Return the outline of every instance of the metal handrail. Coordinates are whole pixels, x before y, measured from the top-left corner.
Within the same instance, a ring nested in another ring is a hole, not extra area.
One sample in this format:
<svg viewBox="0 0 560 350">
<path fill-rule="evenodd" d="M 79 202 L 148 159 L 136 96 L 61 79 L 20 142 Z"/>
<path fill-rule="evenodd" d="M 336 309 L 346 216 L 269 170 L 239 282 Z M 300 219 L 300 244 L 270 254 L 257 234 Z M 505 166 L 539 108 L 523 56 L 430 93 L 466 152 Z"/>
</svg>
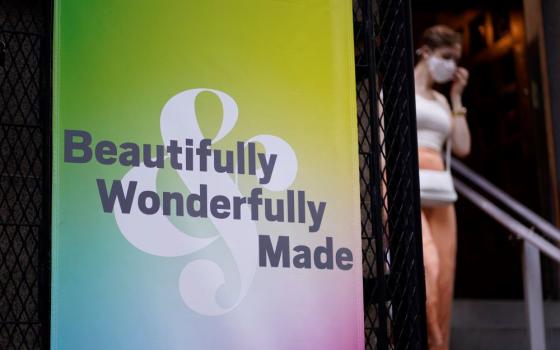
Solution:
<svg viewBox="0 0 560 350">
<path fill-rule="evenodd" d="M 545 254 L 560 264 L 560 249 L 546 240 L 518 221 L 484 197 L 467 186 L 461 181 L 455 178 L 454 183 L 455 187 L 458 192 L 493 218 L 520 238 L 532 244 Z"/>
<path fill-rule="evenodd" d="M 531 225 L 550 238 L 560 242 L 560 230 L 531 210 L 491 183 L 456 159 L 452 158 L 451 167 L 454 171 L 467 179 L 485 191 L 493 197 L 523 218 L 528 221 Z"/>
<path fill-rule="evenodd" d="M 533 231 L 534 227 L 538 229 L 548 237 L 560 242 L 560 231 L 551 224 L 473 171 L 457 160 L 453 159 L 450 167 L 456 172 L 476 185 L 496 199 L 502 204 L 529 222 L 533 227 L 527 227 L 488 199 L 462 182 L 462 181 L 454 177 L 454 184 L 457 191 L 471 202 L 508 229 L 519 238 L 523 240 L 523 272 L 526 313 L 530 345 L 530 350 L 546 350 L 546 339 L 544 319 L 544 309 L 542 297 L 542 288 L 540 255 L 541 251 L 560 265 L 560 249 Z"/>
</svg>

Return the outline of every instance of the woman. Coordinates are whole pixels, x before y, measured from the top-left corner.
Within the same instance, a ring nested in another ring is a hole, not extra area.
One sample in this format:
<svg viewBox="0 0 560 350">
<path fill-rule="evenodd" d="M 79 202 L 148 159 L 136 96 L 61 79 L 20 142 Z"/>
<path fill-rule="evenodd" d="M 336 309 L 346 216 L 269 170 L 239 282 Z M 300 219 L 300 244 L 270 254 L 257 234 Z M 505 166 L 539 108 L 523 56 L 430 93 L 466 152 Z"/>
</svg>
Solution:
<svg viewBox="0 0 560 350">
<path fill-rule="evenodd" d="M 466 117 L 466 109 L 462 103 L 462 93 L 467 84 L 468 76 L 467 70 L 457 66 L 462 50 L 460 34 L 445 26 L 439 25 L 427 29 L 424 33 L 418 50 L 419 60 L 414 70 L 416 95 L 419 161 L 420 172 L 424 169 L 441 171 L 445 171 L 447 166 L 444 161 L 445 149 L 448 144 L 454 154 L 461 157 L 470 154 L 471 140 Z M 435 205 L 427 201 L 424 194 L 422 198 L 422 208 L 421 212 L 427 299 L 428 340 L 430 349 L 449 349 L 450 324 L 456 253 L 456 221 L 453 200 Z M 446 97 L 432 88 L 436 84 L 450 83 L 449 103 Z"/>
</svg>

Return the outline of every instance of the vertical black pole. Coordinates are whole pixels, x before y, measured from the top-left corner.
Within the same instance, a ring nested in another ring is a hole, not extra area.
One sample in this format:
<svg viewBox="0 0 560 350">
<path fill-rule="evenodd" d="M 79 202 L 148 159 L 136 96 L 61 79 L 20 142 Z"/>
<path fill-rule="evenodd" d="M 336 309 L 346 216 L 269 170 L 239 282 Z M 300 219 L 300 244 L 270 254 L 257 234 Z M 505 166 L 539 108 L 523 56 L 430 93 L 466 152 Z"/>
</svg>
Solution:
<svg viewBox="0 0 560 350">
<path fill-rule="evenodd" d="M 53 14 L 53 0 L 43 1 L 42 8 L 44 23 L 43 33 L 41 41 L 40 64 L 41 79 L 40 90 L 40 115 L 42 131 L 42 205 L 42 220 L 39 233 L 39 312 L 41 348 L 45 350 L 50 349 L 50 326 L 51 282 L 51 205 L 52 147 L 52 58 Z"/>
<path fill-rule="evenodd" d="M 388 226 L 390 261 L 389 289 L 391 297 L 390 315 L 392 323 L 391 333 L 395 349 L 427 349 L 425 306 L 425 287 L 423 261 L 419 193 L 414 81 L 413 71 L 414 67 L 411 27 L 411 12 L 409 0 L 392 1 L 378 0 L 380 16 L 378 68 L 383 95 L 384 144 L 386 157 L 385 172 L 387 186 Z"/>
<path fill-rule="evenodd" d="M 375 52 L 375 39 L 372 0 L 365 0 L 365 5 L 362 6 L 364 19 L 364 23 L 365 51 L 367 59 L 368 69 L 367 76 L 369 88 L 368 101 L 369 99 L 369 130 L 371 138 L 371 145 L 369 155 L 369 192 L 371 200 L 372 233 L 375 246 L 375 263 L 376 267 L 375 286 L 371 292 L 375 294 L 374 298 L 367 299 L 374 299 L 377 303 L 377 315 L 378 327 L 375 331 L 375 325 L 373 325 L 377 343 L 377 349 L 381 350 L 385 350 L 389 348 L 387 320 L 387 303 L 385 275 L 384 233 L 382 220 L 383 200 L 381 191 L 382 181 L 381 165 L 380 161 L 381 155 L 380 141 L 379 137 L 380 129 L 378 113 L 377 92 L 377 84 Z"/>
<path fill-rule="evenodd" d="M 418 153 L 415 96 L 414 71 L 414 48 L 412 28 L 412 9 L 410 0 L 406 0 L 403 5 L 404 18 L 405 24 L 408 28 L 405 31 L 405 43 L 408 53 L 405 57 L 410 77 L 407 81 L 407 96 L 409 96 L 408 102 L 410 131 L 408 136 L 410 141 L 411 149 L 411 156 L 408 168 L 412 170 L 412 177 L 411 175 L 413 193 L 412 202 L 412 208 L 413 212 L 411 226 L 415 244 L 414 248 L 416 260 L 415 269 L 412 273 L 416 275 L 416 288 L 418 308 L 418 318 L 416 324 L 416 331 L 419 338 L 419 344 L 421 349 L 428 349 L 427 337 L 427 333 L 425 274 L 423 255 L 422 233 L 421 226 L 421 211 L 420 198 L 419 175 L 418 171 L 419 167 Z"/>
</svg>

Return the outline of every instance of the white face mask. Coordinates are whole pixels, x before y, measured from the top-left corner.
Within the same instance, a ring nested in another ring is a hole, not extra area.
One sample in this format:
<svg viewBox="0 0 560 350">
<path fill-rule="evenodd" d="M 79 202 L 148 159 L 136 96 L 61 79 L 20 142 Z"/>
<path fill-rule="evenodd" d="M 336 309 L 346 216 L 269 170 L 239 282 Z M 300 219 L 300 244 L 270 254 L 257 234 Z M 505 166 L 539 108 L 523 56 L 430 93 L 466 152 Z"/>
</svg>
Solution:
<svg viewBox="0 0 560 350">
<path fill-rule="evenodd" d="M 454 74 L 457 68 L 456 62 L 452 59 L 444 59 L 438 56 L 433 55 L 428 58 L 427 63 L 428 69 L 433 78 L 435 82 L 440 83 L 446 83 L 452 80 Z"/>
</svg>

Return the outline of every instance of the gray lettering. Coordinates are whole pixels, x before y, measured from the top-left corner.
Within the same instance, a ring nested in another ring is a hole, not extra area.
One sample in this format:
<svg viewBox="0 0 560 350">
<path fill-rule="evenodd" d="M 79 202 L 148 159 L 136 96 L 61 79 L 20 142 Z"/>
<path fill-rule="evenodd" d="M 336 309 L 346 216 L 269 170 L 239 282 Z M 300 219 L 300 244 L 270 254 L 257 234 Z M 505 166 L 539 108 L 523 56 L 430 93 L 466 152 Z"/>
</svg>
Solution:
<svg viewBox="0 0 560 350">
<path fill-rule="evenodd" d="M 239 220 L 241 217 L 241 206 L 242 204 L 246 204 L 246 198 L 244 197 L 233 197 L 233 218 Z"/>
<path fill-rule="evenodd" d="M 211 151 L 208 147 L 212 144 L 210 139 L 202 139 L 200 142 L 199 146 L 196 150 L 196 155 L 199 155 L 200 161 L 199 165 L 200 171 L 207 171 L 207 157 L 211 155 Z"/>
<path fill-rule="evenodd" d="M 104 179 L 97 179 L 97 184 L 103 209 L 104 212 L 109 213 L 113 212 L 116 199 L 118 201 L 121 212 L 126 214 L 130 213 L 131 208 L 135 192 L 137 185 L 137 181 L 130 181 L 125 196 L 123 189 L 121 180 L 114 180 L 111 187 L 110 193 L 108 195 L 106 184 Z"/>
<path fill-rule="evenodd" d="M 293 263 L 294 267 L 299 268 L 303 268 L 310 269 L 311 267 L 311 251 L 309 247 L 303 245 L 299 245 L 293 248 L 294 252 L 299 252 L 300 254 L 295 255 L 293 259 Z"/>
<path fill-rule="evenodd" d="M 323 216 L 326 206 L 326 202 L 320 202 L 319 204 L 319 208 L 317 209 L 315 205 L 315 202 L 311 201 L 307 202 L 309 209 L 309 210 L 313 223 L 309 228 L 309 232 L 316 232 L 320 229 L 322 222 Z"/>
<path fill-rule="evenodd" d="M 273 213 L 272 207 L 272 203 L 273 199 L 267 198 L 266 197 L 264 205 L 265 209 L 265 219 L 271 222 L 277 221 L 275 222 L 280 222 L 284 221 L 284 201 L 281 199 L 277 199 L 276 202 L 276 213 Z"/>
<path fill-rule="evenodd" d="M 153 191 L 144 191 L 139 194 L 138 201 L 138 205 L 141 212 L 147 215 L 152 215 L 158 212 L 160 205 L 160 199 L 157 193 Z M 152 203 L 148 207 L 148 200 Z"/>
<path fill-rule="evenodd" d="M 215 217 L 220 219 L 224 219 L 228 217 L 230 213 L 229 211 L 230 207 L 230 203 L 228 198 L 222 195 L 217 195 L 212 198 L 210 204 L 210 208 L 211 214 Z"/>
<path fill-rule="evenodd" d="M 271 153 L 270 158 L 267 162 L 266 155 L 259 152 L 258 156 L 263 172 L 263 176 L 259 181 L 260 184 L 266 184 L 270 182 L 273 172 L 276 160 L 277 160 L 277 156 L 276 154 L 272 154 Z"/>
<path fill-rule="evenodd" d="M 337 251 L 336 256 L 336 264 L 339 269 L 344 270 L 346 271 L 351 269 L 353 265 L 352 259 L 353 260 L 352 252 L 347 248 L 341 248 Z"/>
<path fill-rule="evenodd" d="M 319 269 L 326 269 L 333 270 L 333 245 L 331 237 L 326 237 L 326 246 L 319 246 L 315 249 L 314 254 L 314 260 L 315 266 Z M 326 257 L 324 262 L 322 256 Z"/>
<path fill-rule="evenodd" d="M 271 237 L 267 235 L 259 235 L 259 266 L 263 267 L 267 266 L 267 256 L 271 267 L 278 267 L 281 259 L 282 259 L 282 267 L 286 268 L 290 266 L 289 240 L 289 236 L 279 236 L 276 247 L 276 249 L 272 246 Z"/>
<path fill-rule="evenodd" d="M 164 167 L 164 152 L 165 150 L 163 145 L 155 145 L 156 151 L 156 156 L 152 160 L 152 145 L 144 144 L 143 147 L 143 158 L 145 166 L 149 168 L 160 168 L 160 169 Z"/>
<path fill-rule="evenodd" d="M 119 159 L 120 164 L 124 166 L 133 166 L 138 167 L 140 164 L 140 152 L 138 144 L 128 142 L 120 144 L 120 148 L 126 150 L 120 154 Z"/>
<path fill-rule="evenodd" d="M 64 133 L 65 142 L 64 145 L 64 161 L 71 163 L 86 163 L 90 161 L 92 156 L 92 151 L 90 147 L 92 139 L 91 134 L 85 131 L 77 130 L 65 130 Z M 79 156 L 74 155 L 75 150 L 81 151 L 83 155 Z M 74 138 L 76 137 L 82 139 L 79 141 L 75 141 Z"/>
<path fill-rule="evenodd" d="M 184 199 L 182 194 L 178 192 L 163 192 L 163 215 L 171 216 L 171 200 L 175 201 L 175 206 L 176 210 L 175 215 L 178 216 L 184 216 Z"/>
<path fill-rule="evenodd" d="M 100 164 L 109 165 L 114 164 L 116 161 L 117 149 L 115 144 L 111 141 L 103 140 L 96 145 L 95 150 L 96 159 Z"/>
<path fill-rule="evenodd" d="M 251 219 L 254 220 L 258 220 L 258 212 L 259 206 L 263 203 L 262 198 L 259 197 L 262 193 L 262 189 L 260 188 L 254 188 L 251 190 L 251 194 L 249 198 L 247 198 L 247 202 L 251 207 Z"/>
<path fill-rule="evenodd" d="M 224 166 L 222 163 L 222 151 L 220 150 L 214 150 L 214 167 L 217 173 L 234 173 L 234 155 L 233 151 L 229 150 L 225 151 L 226 155 L 226 163 Z"/>
<path fill-rule="evenodd" d="M 182 153 L 182 148 L 178 146 L 178 142 L 175 140 L 171 140 L 169 146 L 167 146 L 167 152 L 169 153 L 170 157 L 170 163 L 172 168 L 178 170 L 182 170 L 182 166 L 178 160 L 178 156 Z"/>
<path fill-rule="evenodd" d="M 194 217 L 200 217 L 207 218 L 207 185 L 201 184 L 200 187 L 200 194 L 191 193 L 187 198 L 187 212 L 189 216 Z M 198 210 L 195 205 L 196 203 L 200 204 Z"/>
</svg>

